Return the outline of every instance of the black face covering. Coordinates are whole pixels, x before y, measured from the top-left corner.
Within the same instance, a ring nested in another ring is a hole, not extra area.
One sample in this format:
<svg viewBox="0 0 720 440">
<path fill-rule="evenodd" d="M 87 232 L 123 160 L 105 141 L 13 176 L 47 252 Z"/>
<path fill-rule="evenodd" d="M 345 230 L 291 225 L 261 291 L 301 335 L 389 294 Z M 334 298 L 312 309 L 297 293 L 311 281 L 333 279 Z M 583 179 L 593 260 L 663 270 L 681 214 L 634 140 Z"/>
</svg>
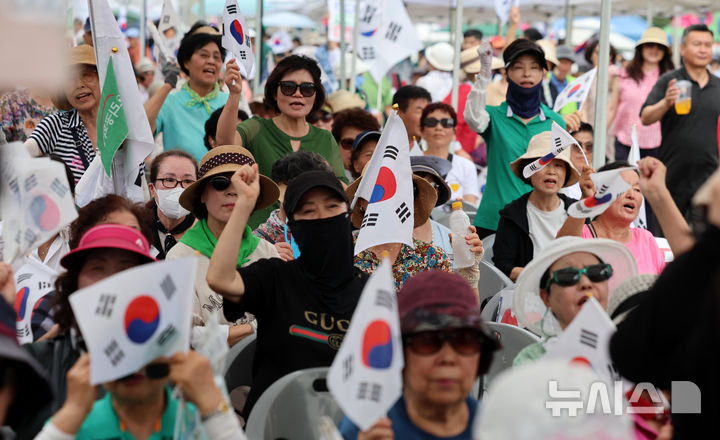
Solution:
<svg viewBox="0 0 720 440">
<path fill-rule="evenodd" d="M 542 89 L 542 81 L 536 85 L 530 88 L 525 88 L 516 84 L 508 78 L 508 87 L 506 95 L 506 99 L 514 114 L 522 118 L 530 118 L 538 114 L 540 110 L 540 106 Z"/>
<path fill-rule="evenodd" d="M 309 278 L 324 288 L 335 288 L 351 279 L 354 275 L 353 260 L 353 247 L 352 228 L 349 213 L 344 213 L 333 217 L 316 220 L 291 220 L 288 225 L 301 253 L 298 261 L 304 268 Z"/>
</svg>

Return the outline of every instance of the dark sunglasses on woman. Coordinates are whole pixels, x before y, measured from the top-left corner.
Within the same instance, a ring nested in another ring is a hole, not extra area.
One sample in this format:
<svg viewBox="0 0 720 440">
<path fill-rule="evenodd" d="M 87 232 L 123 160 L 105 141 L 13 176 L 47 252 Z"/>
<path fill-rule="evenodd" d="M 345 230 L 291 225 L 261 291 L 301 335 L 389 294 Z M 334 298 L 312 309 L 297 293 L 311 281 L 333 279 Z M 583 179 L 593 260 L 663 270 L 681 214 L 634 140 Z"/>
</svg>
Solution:
<svg viewBox="0 0 720 440">
<path fill-rule="evenodd" d="M 444 118 L 440 119 L 434 118 L 427 118 L 422 121 L 422 126 L 431 128 L 435 127 L 439 123 L 445 128 L 451 128 L 455 127 L 455 121 L 451 118 Z"/>
<path fill-rule="evenodd" d="M 485 337 L 480 331 L 470 328 L 463 328 L 444 331 L 434 331 L 422 332 L 410 335 L 404 337 L 404 345 L 416 354 L 426 356 L 432 355 L 440 351 L 446 340 L 456 352 L 461 355 L 472 355 L 477 354 L 480 350 Z"/>
<path fill-rule="evenodd" d="M 230 177 L 222 175 L 217 175 L 209 179 L 208 184 L 212 186 L 216 191 L 222 191 L 226 189 L 230 186 L 231 182 Z"/>
<path fill-rule="evenodd" d="M 612 265 L 605 263 L 593 265 L 580 269 L 570 267 L 557 270 L 551 274 L 544 288 L 548 290 L 551 284 L 555 283 L 561 286 L 566 287 L 575 285 L 579 283 L 583 274 L 587 276 L 591 282 L 602 282 L 607 280 L 612 276 L 613 272 Z"/>
<path fill-rule="evenodd" d="M 314 124 L 320 121 L 327 123 L 333 120 L 333 114 L 322 110 L 311 113 L 312 114 L 308 115 L 307 120 L 310 124 Z"/>
<path fill-rule="evenodd" d="M 309 97 L 313 96 L 316 92 L 316 87 L 314 83 L 310 82 L 304 82 L 300 84 L 292 81 L 280 81 L 279 85 L 281 93 L 286 96 L 293 96 L 299 87 L 300 92 L 303 97 Z"/>
<path fill-rule="evenodd" d="M 354 142 L 354 138 L 345 138 L 340 140 L 339 145 L 342 148 L 346 150 L 352 150 Z"/>
</svg>

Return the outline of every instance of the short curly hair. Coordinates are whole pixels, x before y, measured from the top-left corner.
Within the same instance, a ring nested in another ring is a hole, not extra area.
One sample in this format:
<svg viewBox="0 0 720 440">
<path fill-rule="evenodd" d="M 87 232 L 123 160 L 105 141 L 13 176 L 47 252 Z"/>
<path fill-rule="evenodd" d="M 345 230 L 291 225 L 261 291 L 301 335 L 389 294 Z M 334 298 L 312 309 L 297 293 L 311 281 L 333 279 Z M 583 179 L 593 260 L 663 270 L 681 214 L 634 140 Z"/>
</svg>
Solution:
<svg viewBox="0 0 720 440">
<path fill-rule="evenodd" d="M 338 144 L 341 140 L 341 135 L 343 130 L 347 127 L 352 127 L 364 131 L 380 131 L 380 125 L 377 119 L 367 111 L 359 108 L 350 108 L 339 112 L 334 115 L 332 131 L 331 130 L 333 136 Z"/>
<path fill-rule="evenodd" d="M 132 213 L 137 219 L 140 226 L 140 231 L 151 244 L 154 240 L 153 238 L 154 232 L 151 223 L 151 217 L 143 205 L 134 203 L 128 199 L 114 194 L 110 194 L 94 200 L 79 210 L 77 219 L 70 226 L 70 230 L 69 245 L 70 249 L 75 249 L 79 244 L 81 238 L 84 233 L 91 228 L 101 223 L 111 213 L 124 211 Z"/>
<path fill-rule="evenodd" d="M 443 111 L 449 114 L 450 118 L 454 121 L 454 126 L 457 127 L 457 115 L 453 107 L 448 104 L 441 102 L 435 102 L 429 104 L 424 108 L 420 119 L 421 125 L 424 120 L 428 117 L 431 112 L 438 110 Z"/>
<path fill-rule="evenodd" d="M 326 93 L 321 81 L 321 71 L 316 61 L 306 56 L 291 55 L 281 60 L 272 71 L 267 79 L 264 94 L 264 102 L 278 113 L 281 113 L 275 97 L 279 90 L 279 84 L 283 77 L 289 73 L 302 70 L 307 71 L 311 76 L 315 85 L 315 100 L 312 108 L 309 113 L 317 111 L 324 105 L 326 97 Z"/>
<path fill-rule="evenodd" d="M 181 41 L 177 56 L 179 66 L 183 73 L 189 76 L 189 72 L 185 65 L 190 59 L 195 52 L 209 43 L 216 43 L 220 51 L 222 59 L 224 60 L 226 56 L 226 51 L 222 45 L 221 41 L 222 37 L 219 33 L 217 35 L 201 32 L 194 33 L 200 27 L 208 26 L 215 27 L 200 21 L 195 23 L 191 29 L 186 33 Z"/>
</svg>

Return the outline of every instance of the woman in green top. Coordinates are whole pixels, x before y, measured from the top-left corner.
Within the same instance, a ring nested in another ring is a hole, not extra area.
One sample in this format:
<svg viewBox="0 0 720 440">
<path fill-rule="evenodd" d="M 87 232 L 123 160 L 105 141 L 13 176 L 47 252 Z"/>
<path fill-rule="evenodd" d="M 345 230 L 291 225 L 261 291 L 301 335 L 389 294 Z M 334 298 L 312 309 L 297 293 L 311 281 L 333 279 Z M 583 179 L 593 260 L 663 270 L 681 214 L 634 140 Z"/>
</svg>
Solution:
<svg viewBox="0 0 720 440">
<path fill-rule="evenodd" d="M 308 57 L 292 55 L 281 60 L 267 79 L 264 95 L 265 101 L 278 115 L 270 119 L 255 117 L 236 125 L 236 115 L 233 111 L 239 103 L 242 89 L 240 72 L 236 60 L 229 61 L 226 66 L 225 80 L 230 93 L 227 104 L 219 118 L 216 139 L 218 145 L 241 145 L 253 154 L 258 165 L 260 173 L 267 176 L 271 174 L 272 165 L 278 160 L 293 152 L 300 150 L 314 151 L 326 159 L 339 179 L 347 183 L 343 164 L 337 144 L 330 132 L 310 125 L 306 120 L 307 115 L 321 108 L 325 101 L 325 92 L 321 82 L 321 72 L 316 62 Z M 255 211 L 248 223 L 253 229 L 266 220 L 274 207 Z"/>
</svg>

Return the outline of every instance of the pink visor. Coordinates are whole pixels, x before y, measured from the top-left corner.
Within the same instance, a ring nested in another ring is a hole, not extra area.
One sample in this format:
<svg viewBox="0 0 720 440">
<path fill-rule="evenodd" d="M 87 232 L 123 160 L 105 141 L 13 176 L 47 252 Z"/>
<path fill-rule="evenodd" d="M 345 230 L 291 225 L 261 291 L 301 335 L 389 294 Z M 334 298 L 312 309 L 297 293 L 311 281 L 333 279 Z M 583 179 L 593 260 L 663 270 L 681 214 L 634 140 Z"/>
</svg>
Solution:
<svg viewBox="0 0 720 440">
<path fill-rule="evenodd" d="M 150 247 L 146 238 L 137 230 L 129 226 L 117 224 L 102 224 L 87 230 L 80 240 L 78 247 L 72 250 L 63 257 L 60 262 L 62 266 L 67 269 L 82 255 L 89 250 L 110 248 L 126 250 L 138 254 L 149 262 L 157 261 L 154 257 L 150 255 Z"/>
</svg>

